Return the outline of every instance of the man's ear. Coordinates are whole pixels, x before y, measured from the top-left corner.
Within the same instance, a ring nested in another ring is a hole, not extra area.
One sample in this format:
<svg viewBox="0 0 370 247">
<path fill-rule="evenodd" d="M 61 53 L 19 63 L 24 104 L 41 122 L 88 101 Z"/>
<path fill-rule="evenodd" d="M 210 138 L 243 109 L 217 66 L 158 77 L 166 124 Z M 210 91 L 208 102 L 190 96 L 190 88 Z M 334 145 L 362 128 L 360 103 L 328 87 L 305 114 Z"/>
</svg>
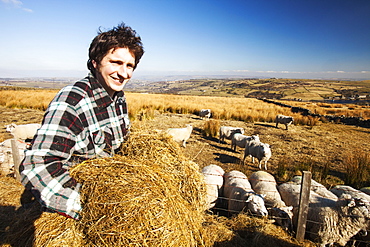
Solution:
<svg viewBox="0 0 370 247">
<path fill-rule="evenodd" d="M 97 68 L 97 64 L 95 60 L 93 60 L 91 61 L 94 68 L 96 69 Z"/>
</svg>

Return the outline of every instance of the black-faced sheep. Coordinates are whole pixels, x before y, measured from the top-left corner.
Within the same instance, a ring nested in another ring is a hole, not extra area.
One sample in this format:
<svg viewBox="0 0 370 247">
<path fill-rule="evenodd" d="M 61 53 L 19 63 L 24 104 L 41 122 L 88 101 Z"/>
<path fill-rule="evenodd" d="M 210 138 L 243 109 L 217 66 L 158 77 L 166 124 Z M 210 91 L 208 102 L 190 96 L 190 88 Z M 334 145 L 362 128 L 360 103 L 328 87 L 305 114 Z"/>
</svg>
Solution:
<svg viewBox="0 0 370 247">
<path fill-rule="evenodd" d="M 278 128 L 278 124 L 284 124 L 286 128 L 286 130 L 288 130 L 288 126 L 293 123 L 294 119 L 294 118 L 290 116 L 278 115 L 277 115 L 275 120 L 276 124 L 276 128 Z"/>
<path fill-rule="evenodd" d="M 199 113 L 199 116 L 202 118 L 209 119 L 211 116 L 211 109 L 201 109 Z"/>
</svg>

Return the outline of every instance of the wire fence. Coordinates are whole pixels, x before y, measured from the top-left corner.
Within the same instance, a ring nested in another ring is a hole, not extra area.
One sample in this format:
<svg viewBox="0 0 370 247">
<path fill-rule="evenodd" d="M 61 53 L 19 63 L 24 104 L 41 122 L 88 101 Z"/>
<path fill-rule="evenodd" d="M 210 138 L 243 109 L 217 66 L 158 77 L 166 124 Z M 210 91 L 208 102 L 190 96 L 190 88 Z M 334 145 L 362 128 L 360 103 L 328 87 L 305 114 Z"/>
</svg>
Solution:
<svg viewBox="0 0 370 247">
<path fill-rule="evenodd" d="M 259 193 L 284 201 L 286 206 L 293 206 L 293 230 L 291 234 L 296 234 L 303 226 L 303 236 L 309 236 L 313 239 L 323 233 L 318 231 L 330 227 L 343 227 L 336 232 L 347 231 L 343 226 L 347 221 L 349 225 L 354 221 L 358 222 L 353 227 L 361 228 L 358 233 L 370 231 L 370 214 L 370 195 L 348 186 L 339 186 L 329 190 L 321 184 L 313 180 L 309 177 L 307 201 L 305 205 L 300 205 L 303 191 L 305 186 L 302 176 L 293 178 L 291 182 L 285 183 L 278 183 L 273 179 L 255 179 L 244 176 L 232 176 L 235 178 L 243 180 L 248 180 L 251 187 L 247 188 L 235 186 L 226 182 L 222 183 L 207 184 L 219 188 L 218 193 L 217 202 L 212 210 L 225 216 L 230 216 L 241 212 L 227 208 L 231 200 L 242 203 L 246 201 L 225 197 L 223 192 L 231 187 L 245 189 L 247 193 Z M 352 237 L 351 239 L 353 246 L 370 246 L 370 236 L 364 238 L 357 233 L 356 239 Z M 329 220 L 324 217 L 316 217 L 319 215 L 312 215 L 316 212 L 324 209 L 336 215 L 333 216 L 328 213 L 327 217 L 335 217 Z M 291 197 L 290 203 L 287 203 L 282 192 L 278 190 L 287 184 L 293 185 L 290 190 L 285 191 L 286 196 Z M 229 178 L 227 174 L 208 173 L 203 173 L 204 175 L 217 177 L 222 176 L 222 181 L 227 181 Z M 256 191 L 252 190 L 252 185 L 257 183 L 267 185 L 265 190 Z M 285 220 L 286 218 L 279 217 L 274 215 L 268 215 L 268 218 L 274 220 Z M 299 221 L 300 216 L 306 207 L 306 217 L 303 221 Z M 265 204 L 266 208 L 270 209 L 277 206 L 271 202 Z M 253 216 L 258 217 L 258 215 L 246 210 L 245 212 Z M 362 210 L 349 210 L 349 208 L 356 208 Z M 248 184 L 247 181 L 243 181 L 243 184 Z M 350 197 L 342 196 L 344 195 L 350 195 Z M 334 221 L 342 221 L 340 222 L 332 222 Z M 351 228 L 351 226 L 345 226 Z"/>
</svg>

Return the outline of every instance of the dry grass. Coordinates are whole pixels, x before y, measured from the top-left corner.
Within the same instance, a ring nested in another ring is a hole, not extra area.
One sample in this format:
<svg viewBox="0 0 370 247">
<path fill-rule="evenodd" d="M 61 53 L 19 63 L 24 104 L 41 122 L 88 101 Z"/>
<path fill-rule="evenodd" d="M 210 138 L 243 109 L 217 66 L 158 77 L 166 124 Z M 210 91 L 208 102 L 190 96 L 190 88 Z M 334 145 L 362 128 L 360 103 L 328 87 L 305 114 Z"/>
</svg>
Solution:
<svg viewBox="0 0 370 247">
<path fill-rule="evenodd" d="M 42 213 L 36 203 L 32 208 L 27 209 L 21 208 L 19 202 L 8 202 L 13 208 L 9 215 L 9 208 L 1 206 L 0 211 L 6 220 L 1 223 L 2 246 L 163 246 L 244 246 L 248 243 L 254 246 L 264 246 L 272 243 L 276 246 L 314 246 L 309 242 L 299 243 L 287 233 L 275 226 L 266 219 L 255 218 L 242 214 L 232 218 L 218 217 L 214 215 L 208 215 L 205 210 L 205 194 L 204 185 L 199 166 L 185 157 L 180 146 L 166 135 L 136 129 L 131 135 L 131 139 L 122 149 L 123 155 L 119 155 L 109 158 L 88 160 L 78 165 L 71 170 L 71 175 L 84 184 L 81 194 L 83 205 L 82 218 L 78 221 L 66 218 L 57 214 Z M 3 186 L 1 191 L 14 187 L 12 198 L 21 199 L 22 187 L 17 181 L 7 181 L 7 177 L 0 177 Z M 4 200 L 9 200 L 10 195 L 5 195 Z M 4 214 L 8 209 L 8 216 Z"/>
<path fill-rule="evenodd" d="M 0 105 L 10 108 L 25 108 L 41 110 L 45 110 L 58 91 L 56 90 L 15 90 L 17 91 L 9 90 L 0 90 Z"/>
<path fill-rule="evenodd" d="M 277 100 L 280 102 L 290 105 L 298 107 L 302 107 L 308 109 L 312 112 L 317 114 L 326 115 L 331 115 L 351 117 L 361 117 L 365 119 L 370 119 L 370 106 L 368 105 L 345 104 L 334 104 L 314 102 L 305 102 L 293 101 L 289 101 Z"/>
<path fill-rule="evenodd" d="M 369 153 L 365 151 L 360 149 L 356 149 L 353 153 L 348 155 L 345 159 L 347 172 L 346 173 L 345 184 L 359 188 L 361 188 L 365 186 L 368 186 L 370 174 L 370 158 Z"/>
<path fill-rule="evenodd" d="M 252 98 L 236 98 L 214 97 L 185 96 L 179 95 L 151 94 L 130 93 L 126 93 L 129 104 L 129 114 L 131 119 L 137 119 L 141 120 L 152 119 L 155 111 L 163 113 L 198 114 L 199 110 L 205 108 L 212 110 L 212 118 L 219 119 L 231 119 L 239 121 L 254 122 L 262 121 L 263 122 L 274 122 L 277 114 L 289 115 L 294 117 L 296 124 L 307 125 L 309 119 L 297 113 L 293 113 L 288 109 L 271 104 Z M 10 108 L 23 108 L 36 109 L 44 111 L 57 92 L 54 90 L 0 90 L 0 105 Z M 29 96 L 32 92 L 32 97 Z"/>
<path fill-rule="evenodd" d="M 23 187 L 19 184 L 7 179 L 0 188 L 0 212 L 2 219 L 0 226 L 0 246 L 28 246 L 16 241 L 33 241 L 35 246 L 55 246 L 58 240 L 61 246 L 88 246 L 95 241 L 120 241 L 126 243 L 121 239 L 117 239 L 117 233 L 129 227 L 122 223 L 122 218 L 131 224 L 139 224 L 128 220 L 140 216 L 157 231 L 145 233 L 152 238 L 145 238 L 144 230 L 137 234 L 134 229 L 146 229 L 134 226 L 126 231 L 137 236 L 138 242 L 145 241 L 141 246 L 158 241 L 167 241 L 155 239 L 154 234 L 171 235 L 167 243 L 174 243 L 176 238 L 202 246 L 269 246 L 273 243 L 277 246 L 313 246 L 308 243 L 296 243 L 290 235 L 282 232 L 269 222 L 243 215 L 232 218 L 219 217 L 207 215 L 200 208 L 192 209 L 190 201 L 196 205 L 201 205 L 201 195 L 197 169 L 212 163 L 220 165 L 226 171 L 236 169 L 249 174 L 256 170 L 256 165 L 249 162 L 245 165 L 239 164 L 242 151 L 232 152 L 229 143 L 217 143 L 214 125 L 227 125 L 244 127 L 248 135 L 259 134 L 262 141 L 273 145 L 273 155 L 268 165 L 269 171 L 283 181 L 304 169 L 312 170 L 315 180 L 327 173 L 322 182 L 327 185 L 343 184 L 342 177 L 346 172 L 346 164 L 357 164 L 344 157 L 353 157 L 357 151 L 354 147 L 360 147 L 367 153 L 370 148 L 368 143 L 369 133 L 368 129 L 332 124 L 324 124 L 315 120 L 307 126 L 293 126 L 287 131 L 282 128 L 276 129 L 273 123 L 264 122 L 276 115 L 276 108 L 263 107 L 262 102 L 248 99 L 218 101 L 218 97 L 198 97 L 137 94 L 127 94 L 130 109 L 140 105 L 137 120 L 133 122 L 133 136 L 136 141 L 125 147 L 125 155 L 104 160 L 91 160 L 80 165 L 76 171 L 76 177 L 80 176 L 88 189 L 87 193 L 97 193 L 93 196 L 85 197 L 87 203 L 98 207 L 88 206 L 95 212 L 84 212 L 87 220 L 75 222 L 58 215 L 19 209 L 19 202 Z M 169 111 L 182 112 L 196 112 L 208 104 L 217 109 L 218 117 L 225 116 L 240 118 L 236 111 L 231 114 L 227 110 L 232 111 L 235 102 L 235 108 L 256 108 L 260 113 L 258 119 L 248 115 L 247 120 L 237 121 L 230 119 L 214 119 L 204 121 L 192 114 L 162 114 Z M 184 126 L 189 123 L 194 124 L 194 130 L 185 150 L 171 143 L 150 130 Z M 44 111 L 0 107 L 2 124 L 40 121 Z M 158 197 L 163 194 L 176 193 L 176 198 L 182 198 L 186 209 L 175 212 L 163 212 L 178 205 L 171 197 Z M 155 221 L 159 211 L 158 206 L 162 206 L 162 214 L 175 220 L 177 215 L 183 216 L 185 223 L 167 222 L 160 218 Z M 124 200 L 138 203 L 103 205 L 103 199 L 108 199 L 112 202 L 120 202 Z M 181 228 L 180 232 L 174 232 L 178 224 L 189 225 L 190 230 Z M 163 224 L 170 229 L 165 234 L 157 227 Z M 144 196 L 140 197 L 140 192 L 149 197 L 158 196 L 157 205 L 155 199 L 149 200 Z M 204 138 L 203 131 L 208 128 L 214 131 Z M 132 184 L 145 190 L 128 188 L 126 184 Z M 182 234 L 190 232 L 192 240 L 187 240 Z M 1 140 L 8 138 L 3 129 L 0 135 Z M 91 167 L 94 173 L 88 174 L 82 170 Z M 191 219 L 199 213 L 201 220 L 196 222 Z M 117 222 L 111 219 L 112 215 L 118 213 Z M 165 188 L 168 184 L 175 186 L 177 190 Z M 117 225 L 118 232 L 112 232 L 112 225 Z M 7 242 L 2 237 L 4 233 L 8 234 Z M 153 181 L 146 181 L 150 173 Z M 146 177 L 140 177 L 140 172 L 146 173 Z M 136 197 L 130 199 L 131 190 Z M 286 116 L 290 113 L 277 111 Z M 153 208 L 152 213 L 148 212 L 147 208 Z M 175 166 L 167 163 L 182 164 Z M 153 187 L 157 187 L 155 191 L 150 191 Z M 121 185 L 118 190 L 114 185 Z M 140 213 L 132 215 L 131 211 Z M 135 205 L 143 208 L 133 208 Z"/>
</svg>

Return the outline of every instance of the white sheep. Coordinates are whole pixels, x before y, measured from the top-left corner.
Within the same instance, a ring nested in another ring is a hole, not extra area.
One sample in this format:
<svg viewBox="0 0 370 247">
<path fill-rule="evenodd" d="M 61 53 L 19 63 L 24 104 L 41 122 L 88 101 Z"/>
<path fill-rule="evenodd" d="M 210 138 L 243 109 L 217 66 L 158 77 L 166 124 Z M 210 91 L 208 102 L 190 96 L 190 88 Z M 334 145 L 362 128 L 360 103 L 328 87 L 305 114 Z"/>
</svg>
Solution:
<svg viewBox="0 0 370 247">
<path fill-rule="evenodd" d="M 299 202 L 301 186 L 300 183 L 297 183 L 290 181 L 289 182 L 283 183 L 278 186 L 278 190 L 283 201 L 284 201 L 287 206 L 293 206 L 294 208 L 299 206 Z"/>
<path fill-rule="evenodd" d="M 288 130 L 288 126 L 293 123 L 294 119 L 294 118 L 290 116 L 278 115 L 277 115 L 275 120 L 276 124 L 276 128 L 278 128 L 278 124 L 281 123 L 279 124 L 284 124 L 286 128 L 286 130 Z"/>
<path fill-rule="evenodd" d="M 283 201 L 277 188 L 277 184 L 275 179 L 273 175 L 264 171 L 258 171 L 251 174 L 249 181 L 251 185 L 253 190 L 258 194 L 264 194 L 265 196 L 264 198 L 265 204 L 268 209 L 271 216 L 275 216 L 275 220 L 277 224 L 281 226 L 285 229 L 291 231 L 292 229 L 292 223 L 293 211 L 292 213 L 293 206 L 287 206 L 284 201 Z"/>
<path fill-rule="evenodd" d="M 229 140 L 231 140 L 234 134 L 239 133 L 244 134 L 244 128 L 238 127 L 225 126 L 221 126 L 219 130 L 219 142 L 224 142 L 224 140 L 225 138 Z"/>
<path fill-rule="evenodd" d="M 258 134 L 257 135 L 247 136 L 240 133 L 237 133 L 233 135 L 231 141 L 231 150 L 232 148 L 235 152 L 236 150 L 236 146 L 237 146 L 244 149 L 246 145 L 247 142 L 253 140 L 260 141 Z"/>
<path fill-rule="evenodd" d="M 29 143 L 27 143 L 18 139 L 19 140 L 15 140 L 16 142 L 17 148 L 21 150 L 25 150 L 28 147 Z M 4 141 L 0 143 L 0 147 L 5 148 L 12 148 L 11 141 L 12 143 L 12 139 L 8 139 L 4 140 Z"/>
<path fill-rule="evenodd" d="M 326 198 L 334 200 L 338 200 L 338 196 L 334 193 L 329 190 L 323 185 L 312 179 L 311 180 L 311 185 L 310 190 L 313 191 L 319 195 Z M 301 184 L 301 182 L 302 176 L 296 176 L 291 180 L 294 182 Z"/>
<path fill-rule="evenodd" d="M 224 171 L 221 167 L 213 164 L 207 166 L 202 169 L 202 174 L 203 174 L 206 186 L 207 200 L 207 209 L 211 209 L 215 206 L 219 196 L 222 196 L 223 181 Z"/>
<path fill-rule="evenodd" d="M 199 116 L 202 118 L 209 119 L 211 116 L 211 109 L 201 109 L 199 113 Z"/>
<path fill-rule="evenodd" d="M 6 175 L 14 173 L 14 169 L 13 150 L 11 144 L 11 140 L 13 139 L 8 139 L 0 143 L 0 166 L 1 174 Z M 24 152 L 27 146 L 27 144 L 19 140 L 16 140 L 17 149 L 19 153 L 19 158 L 22 160 L 24 157 Z"/>
<path fill-rule="evenodd" d="M 332 245 L 336 243 L 344 247 L 350 239 L 361 231 L 366 229 L 368 222 L 369 210 L 365 202 L 355 200 L 348 195 L 343 195 L 336 201 L 328 199 L 312 205 L 310 203 L 308 210 L 306 230 L 309 239 L 318 243 L 323 247 L 327 245 L 327 244 Z"/>
<path fill-rule="evenodd" d="M 188 139 L 189 139 L 192 132 L 193 128 L 191 124 L 187 124 L 185 128 L 171 128 L 167 129 L 166 133 L 172 136 L 172 137 L 174 141 L 182 143 L 182 147 L 186 147 L 186 143 Z"/>
<path fill-rule="evenodd" d="M 36 123 L 32 124 L 28 124 L 18 125 L 14 123 L 7 125 L 6 126 L 6 131 L 11 133 L 14 137 L 16 139 L 26 140 L 27 139 L 33 139 L 33 138 L 37 131 L 41 126 L 40 124 Z"/>
<path fill-rule="evenodd" d="M 352 237 L 367 227 L 367 219 L 369 212 L 365 202 L 361 201 L 355 200 L 349 195 L 343 195 L 335 200 L 323 197 L 310 189 L 309 203 L 306 227 L 306 232 L 309 238 L 323 246 L 336 243 L 344 246 L 349 240 Z M 278 186 L 278 188 L 282 198 L 287 205 L 293 206 L 293 223 L 297 222 L 297 215 L 299 203 L 301 185 L 300 183 L 291 181 Z"/>
<path fill-rule="evenodd" d="M 264 204 L 263 195 L 258 194 L 254 192 L 248 180 L 247 176 L 243 173 L 239 171 L 234 170 L 224 174 L 224 197 L 226 197 L 228 201 L 228 209 L 230 213 L 238 213 L 244 210 L 244 209 L 249 210 L 252 214 L 256 214 L 260 216 L 267 216 L 268 212 Z"/>
<path fill-rule="evenodd" d="M 264 162 L 264 167 L 266 171 L 267 169 L 267 161 L 271 158 L 272 154 L 270 145 L 256 140 L 252 140 L 247 142 L 245 147 L 243 160 L 243 164 L 245 164 L 245 160 L 248 155 L 252 156 L 252 163 L 254 163 L 254 158 L 257 158 L 259 163 L 259 169 L 261 169 L 262 162 Z"/>
<path fill-rule="evenodd" d="M 360 198 L 366 200 L 370 202 L 370 195 L 367 194 L 350 186 L 346 185 L 335 185 L 330 191 L 339 197 L 340 196 L 344 194 L 346 194 L 350 195 L 354 198 Z"/>
<path fill-rule="evenodd" d="M 299 202 L 301 186 L 301 176 L 295 176 L 291 181 L 278 185 L 278 190 L 280 194 L 282 199 L 286 205 L 291 206 L 295 208 L 299 206 Z M 312 179 L 311 182 L 309 201 L 311 203 L 316 203 L 329 200 L 332 201 L 337 201 L 338 197 L 325 188 L 325 187 Z"/>
<path fill-rule="evenodd" d="M 370 195 L 370 187 L 364 187 L 359 190 L 365 193 L 365 194 Z"/>
</svg>

